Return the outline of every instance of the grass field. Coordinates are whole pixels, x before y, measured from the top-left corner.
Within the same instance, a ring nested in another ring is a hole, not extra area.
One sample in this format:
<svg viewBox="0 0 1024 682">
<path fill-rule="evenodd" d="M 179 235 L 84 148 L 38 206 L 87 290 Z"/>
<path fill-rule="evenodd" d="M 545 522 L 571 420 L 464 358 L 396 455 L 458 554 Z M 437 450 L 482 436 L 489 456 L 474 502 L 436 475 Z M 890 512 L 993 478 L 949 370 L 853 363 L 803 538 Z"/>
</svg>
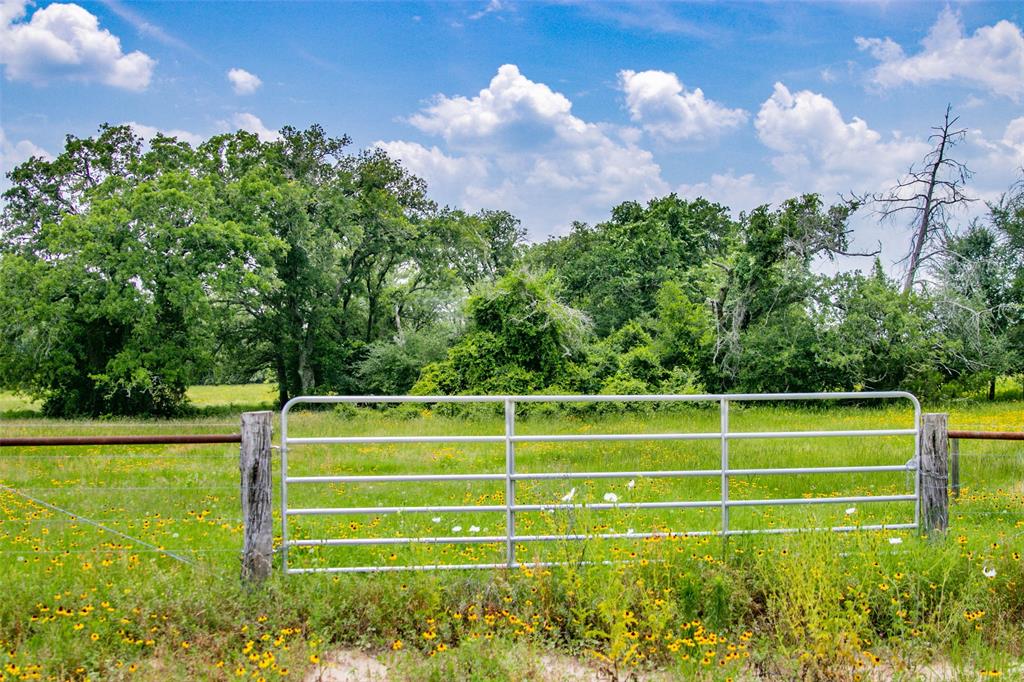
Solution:
<svg viewBox="0 0 1024 682">
<path fill-rule="evenodd" d="M 951 509 L 951 531 L 945 539 L 929 541 L 898 531 L 734 537 L 725 545 L 711 537 L 525 542 L 516 548 L 520 561 L 568 561 L 565 567 L 374 574 L 275 576 L 260 590 L 245 589 L 238 580 L 241 535 L 237 446 L 144 446 L 1 449 L 0 471 L 0 496 L 0 679 L 304 679 L 338 646 L 360 647 L 386 658 L 395 676 L 407 679 L 540 679 L 539 655 L 554 651 L 578 657 L 611 678 L 625 679 L 634 671 L 694 679 L 916 679 L 937 671 L 967 680 L 990 674 L 1020 679 L 1024 631 L 1024 450 L 1018 442 L 965 441 L 962 445 L 964 493 Z M 523 512 L 516 517 L 520 535 L 717 531 L 719 509 L 628 509 L 633 502 L 718 500 L 719 478 L 637 478 L 520 481 L 516 503 L 550 506 L 571 493 L 573 503 L 595 503 L 614 493 L 620 508 Z M 504 444 L 474 444 L 295 446 L 289 454 L 289 475 L 503 472 Z M 197 416 L 177 421 L 55 421 L 34 417 L 34 405 L 0 394 L 2 435 L 213 433 L 237 430 L 236 408 L 265 405 L 275 397 L 271 387 L 200 387 L 190 392 Z M 718 468 L 718 442 L 525 443 L 516 447 L 518 473 Z M 733 441 L 729 447 L 732 468 L 904 464 L 914 452 L 908 437 Z M 381 483 L 290 486 L 289 508 L 504 504 L 504 481 L 410 484 Z M 338 538 L 501 535 L 504 513 L 424 513 L 292 517 L 292 538 Z M 338 410 L 293 413 L 289 435 L 479 435 L 503 433 L 502 416 L 484 411 L 467 418 L 406 409 L 384 413 Z M 875 407 L 738 405 L 730 413 L 734 431 L 905 428 L 913 421 L 905 402 Z M 288 561 L 298 567 L 489 563 L 503 560 L 504 542 L 293 548 Z M 716 409 L 686 408 L 637 414 L 525 414 L 517 423 L 518 434 L 717 431 Z M 735 477 L 730 486 L 731 499 L 903 494 L 914 489 L 906 473 Z M 914 519 L 912 502 L 733 508 L 730 527 L 753 529 L 906 522 Z M 1024 402 L 971 402 L 925 409 L 950 412 L 954 429 L 1024 429 Z M 103 529 L 24 498 L 24 494 L 100 523 Z"/>
</svg>

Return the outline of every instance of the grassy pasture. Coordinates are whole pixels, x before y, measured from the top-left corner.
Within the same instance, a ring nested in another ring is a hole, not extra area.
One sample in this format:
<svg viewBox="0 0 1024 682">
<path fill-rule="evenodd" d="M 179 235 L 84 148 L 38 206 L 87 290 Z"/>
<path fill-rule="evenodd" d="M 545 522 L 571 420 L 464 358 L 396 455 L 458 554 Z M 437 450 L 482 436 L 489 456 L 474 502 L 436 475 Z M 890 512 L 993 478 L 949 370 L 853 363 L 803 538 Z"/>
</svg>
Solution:
<svg viewBox="0 0 1024 682">
<path fill-rule="evenodd" d="M 0 679 L 302 679 L 333 646 L 352 645 L 385 652 L 395 674 L 410 679 L 522 679 L 541 651 L 558 650 L 585 658 L 614 678 L 649 669 L 692 678 L 850 679 L 870 673 L 912 680 L 931 664 L 971 680 L 986 672 L 1018 677 L 1024 626 L 1024 450 L 1019 443 L 971 441 L 962 443 L 964 494 L 951 510 L 952 530 L 945 540 L 927 543 L 904 531 L 735 537 L 724 547 L 711 537 L 520 543 L 519 559 L 570 561 L 565 568 L 274 577 L 264 589 L 251 591 L 238 585 L 239 514 L 237 448 L 230 446 L 129 446 L 94 448 L 5 448 L 0 451 L 0 483 L 118 530 L 130 540 L 0 489 Z M 289 475 L 504 472 L 504 445 L 498 444 L 295 446 L 289 454 Z M 519 473 L 718 468 L 719 442 L 519 443 L 516 455 Z M 258 405 L 274 398 L 272 389 L 253 387 L 204 387 L 193 394 L 199 416 L 179 421 L 104 420 L 68 422 L 33 418 L 29 407 L 0 395 L 3 435 L 211 433 L 237 430 L 237 418 L 218 405 Z M 733 441 L 729 447 L 732 468 L 902 464 L 913 454 L 910 437 Z M 288 506 L 502 505 L 504 481 L 291 485 Z M 291 538 L 337 538 L 501 535 L 504 513 L 423 513 L 292 517 Z M 292 414 L 289 435 L 502 434 L 502 416 L 485 410 L 468 418 L 411 410 L 376 413 L 327 410 Z M 636 478 L 522 481 L 516 485 L 517 504 L 552 505 L 576 487 L 573 502 L 594 503 L 613 492 L 620 503 L 718 499 L 719 478 Z M 718 530 L 719 509 L 621 509 L 518 513 L 519 534 Z M 875 407 L 740 405 L 730 412 L 731 431 L 902 428 L 913 421 L 909 405 L 893 403 Z M 293 549 L 289 561 L 299 567 L 489 563 L 503 560 L 504 542 Z M 518 434 L 717 431 L 718 410 L 692 407 L 644 414 L 552 415 L 536 411 L 517 420 Z M 736 476 L 729 485 L 731 499 L 900 494 L 914 489 L 907 474 Z M 912 502 L 733 508 L 729 525 L 741 529 L 908 522 L 914 518 Z M 1019 431 L 1024 425 L 1024 403 L 998 402 L 949 406 L 953 427 Z M 194 563 L 183 563 L 161 553 L 160 547 Z"/>
</svg>

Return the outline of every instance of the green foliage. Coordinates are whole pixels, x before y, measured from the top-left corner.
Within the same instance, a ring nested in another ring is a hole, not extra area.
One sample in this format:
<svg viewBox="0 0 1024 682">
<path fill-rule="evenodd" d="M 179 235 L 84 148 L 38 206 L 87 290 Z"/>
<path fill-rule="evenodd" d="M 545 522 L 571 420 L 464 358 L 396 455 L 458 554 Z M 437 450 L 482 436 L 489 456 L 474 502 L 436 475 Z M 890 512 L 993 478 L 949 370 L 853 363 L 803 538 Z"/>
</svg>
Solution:
<svg viewBox="0 0 1024 682">
<path fill-rule="evenodd" d="M 484 211 L 474 216 L 436 207 L 427 197 L 425 184 L 380 150 L 348 154 L 349 138 L 331 138 L 319 127 L 282 129 L 280 139 L 268 143 L 245 131 L 216 136 L 195 147 L 159 135 L 146 146 L 129 128 L 104 126 L 94 139 L 68 138 L 64 152 L 54 160 L 31 159 L 11 172 L 0 234 L 0 302 L 6 313 L 0 323 L 0 385 L 44 399 L 48 414 L 170 414 L 183 408 L 187 385 L 218 376 L 240 381 L 273 374 L 280 402 L 300 393 L 406 391 L 424 363 L 444 356 L 439 346 L 458 322 L 451 314 L 471 283 L 484 282 L 509 269 L 521 250 L 524 233 L 516 218 L 503 211 Z M 399 338 L 398 349 L 383 348 Z"/>
<path fill-rule="evenodd" d="M 537 275 L 521 270 L 504 276 L 493 284 L 479 287 L 468 300 L 469 330 L 449 349 L 446 361 L 426 366 L 413 391 L 418 395 L 468 393 L 529 393 L 543 386 L 556 384 L 568 375 L 571 362 L 580 355 L 587 332 L 587 321 L 576 311 L 560 303 L 557 298 L 557 284 L 552 274 Z"/>
<path fill-rule="evenodd" d="M 827 207 L 815 193 L 760 207 L 733 219 L 724 205 L 672 196 L 614 206 L 607 221 L 591 226 L 577 222 L 568 235 L 526 248 L 523 224 L 506 211 L 441 209 L 428 197 L 426 184 L 380 150 L 351 152 L 348 137 L 331 137 L 316 125 L 304 130 L 286 127 L 269 143 L 245 131 L 215 136 L 195 147 L 160 135 L 146 144 L 127 127 L 103 126 L 94 138 L 70 138 L 54 161 L 33 158 L 12 170 L 0 229 L 0 386 L 42 400 L 47 414 L 174 414 L 186 405 L 185 387 L 201 381 L 276 381 L 279 402 L 300 394 L 416 393 L 427 394 L 693 390 L 730 391 L 798 391 L 902 388 L 930 395 L 975 391 L 987 382 L 994 398 L 997 377 L 1024 372 L 1024 183 L 1015 184 L 980 221 L 950 238 L 931 263 L 933 283 L 905 296 L 880 269 L 822 277 L 814 272 L 815 262 L 848 253 L 852 202 Z"/>
<path fill-rule="evenodd" d="M 736 228 L 725 207 L 700 199 L 686 201 L 673 194 L 650 202 L 645 207 L 636 202 L 626 202 L 612 209 L 612 219 L 593 227 L 577 222 L 569 235 L 535 247 L 529 258 L 556 270 L 564 284 L 567 302 L 590 315 L 599 336 L 606 336 L 629 321 L 643 317 L 655 308 L 655 300 L 663 282 L 678 278 L 688 270 L 724 254 L 732 241 Z"/>
<path fill-rule="evenodd" d="M 66 151 L 51 162 L 34 159 L 10 175 L 17 185 L 8 192 L 0 248 L 0 307 L 6 311 L 0 322 L 0 384 L 43 399 L 45 413 L 59 416 L 151 413 L 169 416 L 183 407 L 186 389 L 209 368 L 215 347 L 212 298 L 230 290 L 247 276 L 248 264 L 262 260 L 277 245 L 233 222 L 224 222 L 211 210 L 216 190 L 209 179 L 195 176 L 185 169 L 196 161 L 190 147 L 160 138 L 144 153 L 140 140 L 124 128 L 103 128 L 95 140 L 69 139 Z"/>
<path fill-rule="evenodd" d="M 393 340 L 380 340 L 369 345 L 366 350 L 366 357 L 358 364 L 358 376 L 370 394 L 391 395 L 400 395 L 407 394 L 419 377 L 423 367 L 429 363 L 438 361 L 445 356 L 448 339 L 447 335 L 440 333 L 412 332 Z"/>
<path fill-rule="evenodd" d="M 714 323 L 707 306 L 694 301 L 679 282 L 669 281 L 663 284 L 657 296 L 656 320 L 657 339 L 654 346 L 664 366 L 698 369 L 710 361 L 714 343 Z"/>
<path fill-rule="evenodd" d="M 822 339 L 819 347 L 823 362 L 838 387 L 849 387 L 866 390 L 912 390 L 928 395 L 935 393 L 941 380 L 937 369 L 941 356 L 942 338 L 931 314 L 932 306 L 928 300 L 912 292 L 904 295 L 882 270 L 878 262 L 869 277 L 859 273 L 838 275 L 827 284 L 825 298 L 832 302 L 821 315 Z"/>
<path fill-rule="evenodd" d="M 800 305 L 791 305 L 780 312 L 767 317 L 746 330 L 738 360 L 738 388 L 743 392 L 799 392 L 829 390 L 836 386 L 832 384 L 833 378 L 827 368 L 820 362 L 817 351 L 817 329 L 812 320 Z"/>
</svg>

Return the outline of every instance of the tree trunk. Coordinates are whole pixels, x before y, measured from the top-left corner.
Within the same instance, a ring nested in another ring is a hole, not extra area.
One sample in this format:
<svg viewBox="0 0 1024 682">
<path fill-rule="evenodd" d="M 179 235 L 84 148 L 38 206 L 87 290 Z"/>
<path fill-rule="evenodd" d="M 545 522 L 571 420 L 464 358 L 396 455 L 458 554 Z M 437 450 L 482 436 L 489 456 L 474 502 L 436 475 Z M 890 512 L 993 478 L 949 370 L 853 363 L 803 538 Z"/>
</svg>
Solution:
<svg viewBox="0 0 1024 682">
<path fill-rule="evenodd" d="M 988 398 L 989 401 L 994 401 L 996 393 L 996 377 L 992 376 L 989 383 Z"/>
<path fill-rule="evenodd" d="M 915 238 L 914 246 L 908 266 L 908 270 L 903 289 L 903 295 L 909 294 L 912 289 L 914 281 L 919 265 L 925 242 L 931 229 L 932 202 L 939 170 L 942 165 L 948 138 L 949 118 L 948 108 L 939 146 L 937 158 L 931 167 L 924 205 L 922 209 L 920 222 Z"/>
<path fill-rule="evenodd" d="M 289 400 L 289 394 L 287 370 L 285 361 L 280 349 L 275 355 L 275 370 L 278 386 L 278 401 L 279 407 L 283 407 L 285 403 Z"/>
</svg>

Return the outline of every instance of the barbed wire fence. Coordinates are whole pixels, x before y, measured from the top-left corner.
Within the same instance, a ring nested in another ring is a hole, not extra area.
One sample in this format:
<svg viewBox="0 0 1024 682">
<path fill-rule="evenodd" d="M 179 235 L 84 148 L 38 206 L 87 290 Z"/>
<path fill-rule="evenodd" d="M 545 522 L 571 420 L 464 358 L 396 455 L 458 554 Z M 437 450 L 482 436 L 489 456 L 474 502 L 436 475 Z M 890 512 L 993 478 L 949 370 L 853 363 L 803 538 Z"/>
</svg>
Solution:
<svg viewBox="0 0 1024 682">
<path fill-rule="evenodd" d="M 77 557 L 81 559 L 141 555 L 167 558 L 178 565 L 237 571 L 244 520 L 240 514 L 238 448 L 224 449 L 223 444 L 242 443 L 241 433 L 186 433 L 233 425 L 223 422 L 91 423 L 21 420 L 1 424 L 0 446 L 0 555 L 25 560 L 32 555 Z M 132 428 L 133 436 L 119 436 L 120 427 Z M 105 435 L 83 436 L 81 431 L 99 431 Z M 163 445 L 167 450 L 157 451 L 152 445 Z M 91 445 L 84 449 L 68 445 Z"/>
</svg>

